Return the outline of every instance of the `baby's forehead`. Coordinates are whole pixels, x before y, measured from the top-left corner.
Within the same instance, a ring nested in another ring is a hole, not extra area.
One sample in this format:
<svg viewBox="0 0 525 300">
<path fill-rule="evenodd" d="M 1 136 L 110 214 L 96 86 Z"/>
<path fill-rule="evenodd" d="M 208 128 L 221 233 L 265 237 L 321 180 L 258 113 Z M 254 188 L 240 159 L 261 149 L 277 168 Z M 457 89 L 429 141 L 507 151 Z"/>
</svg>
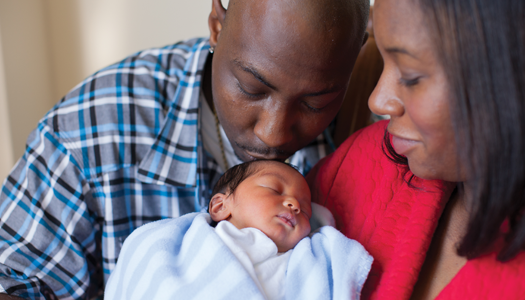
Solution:
<svg viewBox="0 0 525 300">
<path fill-rule="evenodd" d="M 256 177 L 261 177 L 266 176 L 275 177 L 285 182 L 291 176 L 300 180 L 305 180 L 303 175 L 297 170 L 292 166 L 284 163 L 273 161 L 257 161 L 257 163 L 253 165 L 254 169 L 252 175 Z"/>
<path fill-rule="evenodd" d="M 300 172 L 293 167 L 293 166 L 283 162 L 268 160 L 259 160 L 254 162 L 253 167 L 254 174 L 259 173 L 257 174 L 262 174 L 270 172 L 275 171 L 278 169 L 285 170 L 295 173 L 299 176 L 302 176 Z"/>
</svg>

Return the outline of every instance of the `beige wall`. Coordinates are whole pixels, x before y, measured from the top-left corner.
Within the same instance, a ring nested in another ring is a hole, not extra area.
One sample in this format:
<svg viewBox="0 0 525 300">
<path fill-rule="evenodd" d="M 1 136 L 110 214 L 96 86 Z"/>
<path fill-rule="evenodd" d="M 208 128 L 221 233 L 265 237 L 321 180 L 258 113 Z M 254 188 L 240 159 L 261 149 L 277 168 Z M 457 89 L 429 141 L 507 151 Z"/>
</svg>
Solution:
<svg viewBox="0 0 525 300">
<path fill-rule="evenodd" d="M 10 144 L 11 138 L 10 130 L 9 117 L 7 111 L 7 96 L 5 84 L 4 67 L 2 52 L 1 25 L 0 28 L 0 183 L 5 178 L 11 168 L 13 164 L 13 157 L 11 143 Z"/>
<path fill-rule="evenodd" d="M 85 77 L 99 69 L 115 62 L 134 52 L 147 48 L 166 45 L 185 39 L 198 36 L 208 36 L 207 18 L 211 8 L 211 0 L 48 0 L 47 11 L 51 35 L 50 39 L 52 52 L 54 87 L 59 98 Z"/>
<path fill-rule="evenodd" d="M 0 161 L 0 176 L 4 164 L 11 166 L 23 153 L 27 136 L 36 125 L 39 119 L 66 93 L 84 78 L 99 69 L 117 61 L 132 53 L 142 49 L 170 44 L 186 38 L 201 36 L 208 36 L 207 17 L 211 8 L 211 0 L 0 0 L 0 27 L 3 33 L 0 37 L 3 53 L 0 58 L 4 63 L 4 80 L 0 77 L 0 100 L 0 156 L 6 159 Z"/>
<path fill-rule="evenodd" d="M 47 33 L 45 29 L 45 21 L 43 11 L 44 3 L 40 1 L 34 1 L 26 0 L 18 1 L 0 0 L 0 27 L 2 31 L 2 41 L 5 83 L 5 92 L 7 96 L 7 106 L 9 117 L 9 123 L 11 131 L 11 148 L 16 157 L 22 154 L 27 136 L 36 125 L 38 121 L 51 106 L 52 100 L 52 86 L 50 78 L 50 66 L 47 39 Z"/>
</svg>

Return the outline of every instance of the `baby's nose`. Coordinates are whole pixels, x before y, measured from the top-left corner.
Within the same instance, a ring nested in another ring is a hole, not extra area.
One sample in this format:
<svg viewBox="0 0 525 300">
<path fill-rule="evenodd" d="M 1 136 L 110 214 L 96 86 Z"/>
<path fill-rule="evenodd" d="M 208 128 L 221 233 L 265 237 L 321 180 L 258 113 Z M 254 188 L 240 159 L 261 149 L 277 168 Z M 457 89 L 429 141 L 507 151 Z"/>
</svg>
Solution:
<svg viewBox="0 0 525 300">
<path fill-rule="evenodd" d="M 296 214 L 298 214 L 300 211 L 300 206 L 298 202 L 295 198 L 291 197 L 290 197 L 286 200 L 285 205 L 288 207 Z"/>
</svg>

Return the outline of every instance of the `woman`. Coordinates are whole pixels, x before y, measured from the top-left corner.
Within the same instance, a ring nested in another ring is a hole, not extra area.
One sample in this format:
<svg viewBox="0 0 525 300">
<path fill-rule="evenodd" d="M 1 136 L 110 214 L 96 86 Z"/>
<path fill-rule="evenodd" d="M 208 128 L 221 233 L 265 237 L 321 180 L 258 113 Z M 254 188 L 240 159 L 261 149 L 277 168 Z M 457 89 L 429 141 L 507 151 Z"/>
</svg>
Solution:
<svg viewBox="0 0 525 300">
<path fill-rule="evenodd" d="M 332 156 L 321 162 L 308 180 L 314 182 L 313 196 L 335 214 L 339 228 L 349 237 L 360 241 L 375 258 L 373 269 L 363 292 L 363 298 L 388 299 L 525 299 L 525 221 L 522 217 L 525 205 L 525 120 L 525 2 L 512 0 L 376 0 L 374 10 L 374 29 L 376 41 L 385 63 L 382 76 L 368 103 L 373 113 L 391 116 L 390 122 L 377 123 L 351 136 Z"/>
</svg>

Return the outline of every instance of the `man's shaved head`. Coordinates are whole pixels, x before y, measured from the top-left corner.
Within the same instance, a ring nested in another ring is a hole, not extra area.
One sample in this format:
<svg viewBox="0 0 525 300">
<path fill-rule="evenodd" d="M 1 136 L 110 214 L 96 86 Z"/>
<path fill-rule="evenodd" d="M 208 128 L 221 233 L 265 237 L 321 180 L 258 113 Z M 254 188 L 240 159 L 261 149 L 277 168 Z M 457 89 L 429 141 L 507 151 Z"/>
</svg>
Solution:
<svg viewBox="0 0 525 300">
<path fill-rule="evenodd" d="M 315 33 L 334 37 L 334 31 L 340 30 L 347 34 L 347 38 L 361 39 L 365 31 L 369 12 L 369 0 L 304 0 L 300 1 L 296 0 L 230 0 L 227 13 L 226 12 L 224 27 L 228 27 L 229 22 L 233 23 L 231 30 L 236 30 L 241 29 L 235 25 L 250 23 L 256 21 L 265 21 L 269 17 L 274 20 L 278 18 L 284 21 L 283 17 L 288 18 L 287 27 L 281 28 L 283 30 L 296 30 L 305 25 L 305 30 L 310 30 Z"/>
<path fill-rule="evenodd" d="M 210 33 L 210 45 L 214 50 L 211 63 L 211 86 L 204 88 L 206 97 L 211 106 L 215 108 L 220 121 L 237 155 L 244 161 L 256 159 L 274 159 L 283 160 L 313 141 L 331 122 L 341 106 L 355 61 L 362 45 L 366 39 L 365 33 L 369 9 L 368 0 L 230 0 L 228 10 L 224 9 L 220 0 L 213 0 L 213 9 L 209 19 Z"/>
</svg>

